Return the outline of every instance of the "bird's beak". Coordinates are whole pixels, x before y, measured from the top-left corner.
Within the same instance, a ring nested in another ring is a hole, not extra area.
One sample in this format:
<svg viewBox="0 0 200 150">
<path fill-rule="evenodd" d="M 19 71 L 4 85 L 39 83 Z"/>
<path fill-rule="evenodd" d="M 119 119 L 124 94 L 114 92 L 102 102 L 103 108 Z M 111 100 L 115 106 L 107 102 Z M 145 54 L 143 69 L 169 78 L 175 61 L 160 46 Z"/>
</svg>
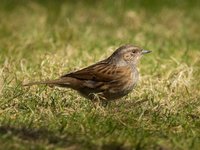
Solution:
<svg viewBox="0 0 200 150">
<path fill-rule="evenodd" d="M 141 54 L 144 54 L 152 52 L 149 50 L 142 50 Z"/>
</svg>

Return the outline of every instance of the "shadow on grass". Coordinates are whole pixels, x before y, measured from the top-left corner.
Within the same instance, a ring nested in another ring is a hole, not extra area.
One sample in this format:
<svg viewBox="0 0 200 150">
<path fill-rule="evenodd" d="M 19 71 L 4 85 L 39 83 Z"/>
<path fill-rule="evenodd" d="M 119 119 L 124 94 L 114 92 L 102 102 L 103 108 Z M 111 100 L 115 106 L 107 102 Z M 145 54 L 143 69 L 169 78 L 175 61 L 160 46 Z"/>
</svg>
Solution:
<svg viewBox="0 0 200 150">
<path fill-rule="evenodd" d="M 124 143 L 120 143 L 112 142 L 108 144 L 104 144 L 100 146 L 90 142 L 91 141 L 87 141 L 87 139 L 75 136 L 69 133 L 56 133 L 52 131 L 48 131 L 47 129 L 39 129 L 37 130 L 25 127 L 20 128 L 8 125 L 2 125 L 4 126 L 0 126 L 0 139 L 3 139 L 4 142 L 1 144 L 8 143 L 14 143 L 11 141 L 16 140 L 15 142 L 17 142 L 21 141 L 21 143 L 29 143 L 30 148 L 38 144 L 41 149 L 41 147 L 49 149 L 56 148 L 66 148 L 72 150 L 76 150 L 88 148 L 90 149 L 115 150 L 127 150 L 131 149 L 130 147 L 126 147 L 125 148 Z M 1 145 L 4 147 L 6 146 Z"/>
</svg>

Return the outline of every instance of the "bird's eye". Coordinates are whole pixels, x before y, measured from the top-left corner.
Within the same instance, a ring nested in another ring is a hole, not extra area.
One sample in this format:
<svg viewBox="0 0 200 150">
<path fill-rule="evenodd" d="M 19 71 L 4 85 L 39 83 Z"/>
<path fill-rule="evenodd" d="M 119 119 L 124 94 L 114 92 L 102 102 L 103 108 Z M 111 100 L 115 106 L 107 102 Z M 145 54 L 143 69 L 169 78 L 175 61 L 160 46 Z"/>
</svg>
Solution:
<svg viewBox="0 0 200 150">
<path fill-rule="evenodd" d="M 136 53 L 136 50 L 132 50 L 132 53 Z"/>
</svg>

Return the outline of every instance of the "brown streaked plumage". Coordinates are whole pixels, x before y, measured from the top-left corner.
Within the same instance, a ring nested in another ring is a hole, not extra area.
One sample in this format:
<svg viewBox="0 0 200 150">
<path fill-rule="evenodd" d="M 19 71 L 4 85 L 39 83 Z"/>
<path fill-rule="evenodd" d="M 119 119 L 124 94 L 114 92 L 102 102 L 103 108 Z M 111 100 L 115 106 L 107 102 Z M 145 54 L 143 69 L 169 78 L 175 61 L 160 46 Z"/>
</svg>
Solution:
<svg viewBox="0 0 200 150">
<path fill-rule="evenodd" d="M 39 84 L 49 84 L 53 85 L 67 88 L 71 88 L 79 92 L 84 97 L 92 100 L 96 100 L 95 95 L 97 94 L 101 101 L 106 101 L 118 99 L 126 95 L 131 92 L 136 85 L 139 75 L 136 67 L 140 58 L 144 54 L 152 51 L 143 50 L 137 46 L 131 45 L 125 45 L 120 47 L 108 58 L 104 60 L 92 65 L 70 73 L 63 75 L 60 79 L 30 83 L 23 86 L 29 86 Z"/>
</svg>

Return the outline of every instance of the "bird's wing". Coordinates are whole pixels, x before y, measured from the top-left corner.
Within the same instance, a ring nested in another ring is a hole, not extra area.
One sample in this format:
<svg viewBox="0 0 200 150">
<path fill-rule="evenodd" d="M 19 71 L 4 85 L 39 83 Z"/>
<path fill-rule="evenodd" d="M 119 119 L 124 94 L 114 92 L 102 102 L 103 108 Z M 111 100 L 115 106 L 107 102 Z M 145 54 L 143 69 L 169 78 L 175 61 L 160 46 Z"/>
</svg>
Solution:
<svg viewBox="0 0 200 150">
<path fill-rule="evenodd" d="M 66 74 L 60 77 L 62 78 L 67 77 L 71 77 L 82 80 L 87 80 L 100 81 L 107 82 L 112 81 L 112 80 L 117 78 L 118 75 L 122 72 L 123 72 L 123 68 L 121 67 L 117 67 L 116 65 L 105 62 L 99 62 L 99 63 L 92 65 L 76 71 Z"/>
</svg>

